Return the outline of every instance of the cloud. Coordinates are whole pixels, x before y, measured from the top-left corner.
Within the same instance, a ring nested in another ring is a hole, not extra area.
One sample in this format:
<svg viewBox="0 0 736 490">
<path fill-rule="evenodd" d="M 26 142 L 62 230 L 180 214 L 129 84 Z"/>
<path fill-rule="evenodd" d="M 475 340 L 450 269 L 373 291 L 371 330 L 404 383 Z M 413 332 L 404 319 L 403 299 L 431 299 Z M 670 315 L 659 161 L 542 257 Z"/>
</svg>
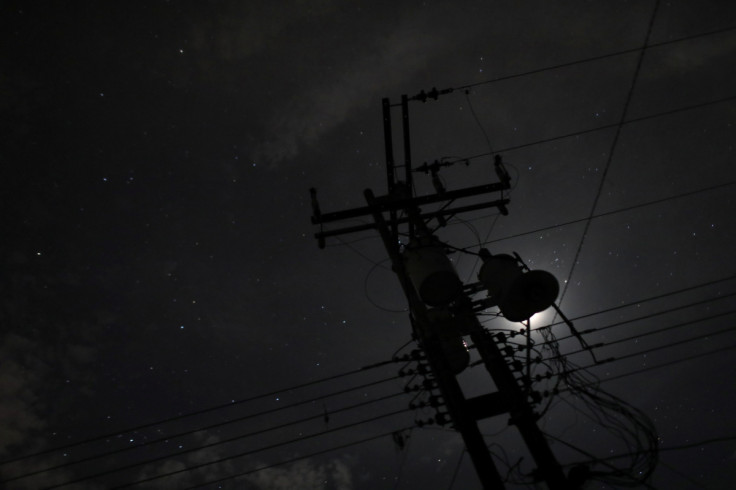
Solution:
<svg viewBox="0 0 736 490">
<path fill-rule="evenodd" d="M 353 490 L 352 475 L 348 466 L 343 462 L 337 459 L 324 464 L 315 463 L 310 460 L 304 459 L 285 467 L 277 467 L 265 469 L 243 478 L 259 490 L 289 490 L 297 488 L 304 490 L 331 488 L 338 490 Z"/>
<path fill-rule="evenodd" d="M 3 460 L 19 455 L 14 451 L 21 447 L 21 454 L 30 454 L 47 449 L 47 438 L 43 435 L 50 425 L 43 414 L 50 408 L 49 401 L 44 396 L 48 390 L 43 388 L 56 371 L 51 367 L 62 364 L 52 350 L 30 338 L 11 332 L 0 337 L 0 455 Z M 62 464 L 66 462 L 61 454 L 49 454 L 30 459 L 26 459 L 0 467 L 0 479 L 6 479 Z M 7 490 L 21 490 L 43 488 L 59 484 L 74 478 L 74 474 L 66 470 L 56 470 L 17 480 L 6 485 Z M 72 360 L 91 360 L 94 356 L 92 349 L 79 345 L 69 345 L 58 348 L 59 357 L 66 357 Z M 86 490 L 101 488 L 93 482 L 75 487 Z M 61 370 L 68 374 L 68 369 Z"/>
<path fill-rule="evenodd" d="M 219 10 L 214 17 L 202 19 L 192 27 L 192 35 L 191 48 L 198 52 L 215 58 L 219 61 L 240 61 L 251 56 L 257 55 L 270 49 L 291 26 L 305 21 L 305 17 L 329 15 L 338 5 L 332 0 L 288 0 L 277 2 L 264 0 L 245 2 L 234 2 L 227 8 Z"/>
<path fill-rule="evenodd" d="M 338 458 L 324 463 L 318 463 L 308 459 L 300 460 L 289 465 L 281 465 L 256 471 L 252 470 L 269 464 L 253 459 L 234 458 L 210 465 L 206 463 L 228 457 L 230 453 L 221 445 L 214 445 L 203 450 L 179 455 L 166 460 L 147 465 L 139 469 L 134 477 L 124 481 L 137 481 L 152 478 L 152 480 L 141 485 L 141 488 L 177 488 L 203 484 L 220 480 L 235 481 L 231 476 L 248 473 L 236 479 L 241 483 L 245 482 L 247 486 L 238 485 L 238 488 L 245 488 L 253 490 L 291 490 L 297 488 L 301 490 L 320 489 L 353 490 L 353 476 L 348 465 Z M 216 444 L 222 439 L 218 436 L 205 432 L 195 434 L 195 439 L 187 444 L 188 448 Z M 205 465 L 190 471 L 186 469 L 199 465 Z M 180 472 L 170 476 L 162 476 L 173 472 Z"/>
<path fill-rule="evenodd" d="M 5 278 L 6 294 L 0 305 L 5 315 L 4 331 L 0 336 L 0 460 L 40 452 L 60 442 L 48 442 L 53 439 L 51 432 L 65 429 L 58 418 L 65 414 L 68 407 L 83 404 L 90 385 L 90 374 L 85 368 L 96 359 L 97 351 L 84 337 L 91 327 L 65 309 L 65 296 L 58 291 L 74 291 L 68 282 L 60 282 L 43 275 L 22 274 L 14 268 L 25 263 L 23 257 L 17 256 L 7 263 L 10 274 Z M 63 454 L 47 454 L 34 458 L 27 458 L 17 462 L 0 466 L 0 480 L 63 463 Z M 9 483 L 7 489 L 41 488 L 70 479 L 72 472 L 60 470 Z"/>
<path fill-rule="evenodd" d="M 44 379 L 49 373 L 49 366 L 34 354 L 39 350 L 36 343 L 25 337 L 12 333 L 4 334 L 0 343 L 0 455 L 6 456 L 10 454 L 10 448 L 25 444 L 32 433 L 37 433 L 46 426 L 38 412 L 40 390 Z"/>
<path fill-rule="evenodd" d="M 319 77 L 320 83 L 300 90 L 275 107 L 265 126 L 266 139 L 259 144 L 251 155 L 252 160 L 259 163 L 277 164 L 293 158 L 304 148 L 314 145 L 324 136 L 346 121 L 355 110 L 377 102 L 387 91 L 426 67 L 434 56 L 448 47 L 441 37 L 426 35 L 431 29 L 423 27 L 423 23 L 416 19 L 409 19 L 394 28 L 390 33 L 376 38 L 366 47 L 356 47 L 357 54 L 341 61 L 341 66 L 328 67 L 327 74 Z M 324 68 L 315 66 L 314 70 Z"/>
</svg>

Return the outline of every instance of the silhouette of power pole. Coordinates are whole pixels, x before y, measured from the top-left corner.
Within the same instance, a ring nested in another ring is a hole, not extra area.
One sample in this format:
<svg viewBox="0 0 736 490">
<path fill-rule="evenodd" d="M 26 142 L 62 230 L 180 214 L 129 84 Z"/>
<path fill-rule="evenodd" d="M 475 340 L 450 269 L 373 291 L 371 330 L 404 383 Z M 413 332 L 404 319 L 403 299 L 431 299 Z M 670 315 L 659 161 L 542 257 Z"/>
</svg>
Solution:
<svg viewBox="0 0 736 490">
<path fill-rule="evenodd" d="M 502 198 L 451 207 L 458 199 L 502 192 L 510 188 L 510 178 L 499 155 L 495 157 L 494 168 L 498 181 L 452 191 L 445 189 L 437 175 L 441 167 L 452 163 L 435 161 L 412 170 L 408 107 L 410 100 L 427 101 L 449 92 L 433 90 L 410 98 L 403 94 L 401 103 L 404 161 L 404 180 L 398 179 L 394 157 L 390 101 L 386 97 L 382 100 L 388 193 L 377 197 L 370 188 L 363 191 L 367 206 L 329 213 L 321 213 L 314 188 L 310 189 L 313 209 L 312 223 L 320 225 L 320 231 L 315 234 L 320 247 L 325 247 L 325 238 L 372 229 L 378 231 L 409 304 L 410 318 L 415 339 L 423 350 L 433 378 L 454 428 L 461 434 L 483 487 L 487 489 L 504 489 L 504 483 L 478 426 L 478 420 L 503 414 L 510 414 L 509 423 L 517 427 L 537 466 L 536 479 L 545 482 L 550 490 L 571 490 L 569 483 L 536 422 L 537 417 L 529 401 L 532 391 L 513 375 L 521 367 L 509 365 L 495 337 L 485 330 L 477 317 L 477 311 L 496 305 L 510 321 L 521 321 L 553 304 L 559 288 L 553 276 L 543 271 L 528 271 L 518 259 L 507 255 L 491 255 L 485 248 L 478 251 L 483 263 L 477 284 L 463 285 L 447 255 L 447 248 L 428 228 L 427 223 L 434 219 L 443 227 L 449 218 L 460 213 L 494 207 L 506 216 L 509 199 Z M 456 377 L 469 363 L 470 358 L 463 336 L 471 338 L 497 390 L 471 398 L 466 398 Z M 431 173 L 435 194 L 415 196 L 413 192 L 413 172 Z M 322 225 L 360 216 L 371 216 L 374 222 L 325 231 Z M 423 212 L 419 206 L 444 203 L 432 212 Z M 482 300 L 474 300 L 472 295 L 486 289 L 490 295 Z M 400 237 L 409 237 L 405 244 Z"/>
</svg>

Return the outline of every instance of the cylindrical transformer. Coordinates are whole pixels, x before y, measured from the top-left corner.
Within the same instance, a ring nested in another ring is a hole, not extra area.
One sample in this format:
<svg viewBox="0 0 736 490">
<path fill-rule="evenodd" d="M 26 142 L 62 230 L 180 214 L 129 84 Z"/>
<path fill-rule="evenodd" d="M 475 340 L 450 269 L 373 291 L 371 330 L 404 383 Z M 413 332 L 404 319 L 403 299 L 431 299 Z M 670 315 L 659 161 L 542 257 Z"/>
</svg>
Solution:
<svg viewBox="0 0 736 490">
<path fill-rule="evenodd" d="M 524 321 L 536 313 L 544 310 L 553 304 L 559 292 L 559 283 L 553 275 L 545 271 L 537 270 L 525 272 L 512 256 L 502 254 L 483 257 L 484 262 L 478 276 L 491 297 L 495 300 L 501 312 L 507 320 L 515 322 Z"/>
<path fill-rule="evenodd" d="M 497 254 L 484 259 L 484 262 L 479 272 L 478 277 L 488 291 L 489 296 L 498 298 L 503 297 L 510 284 L 522 274 L 522 270 L 517 263 L 515 258 L 506 254 Z"/>
<path fill-rule="evenodd" d="M 451 372 L 456 375 L 460 373 L 469 365 L 470 359 L 470 355 L 463 336 L 470 328 L 462 319 L 454 316 L 446 309 L 433 308 L 427 311 L 427 318 L 430 323 L 427 327 L 440 344 L 444 357 Z"/>
<path fill-rule="evenodd" d="M 431 306 L 445 306 L 457 298 L 462 292 L 462 284 L 451 262 L 445 253 L 441 244 L 432 237 L 423 237 L 408 245 L 403 254 L 406 271 L 408 276 L 423 302 Z"/>
<path fill-rule="evenodd" d="M 462 337 L 458 337 L 451 339 L 447 339 L 441 343 L 442 350 L 449 369 L 453 375 L 457 375 L 467 368 L 470 362 L 470 354 L 467 346 Z"/>
</svg>

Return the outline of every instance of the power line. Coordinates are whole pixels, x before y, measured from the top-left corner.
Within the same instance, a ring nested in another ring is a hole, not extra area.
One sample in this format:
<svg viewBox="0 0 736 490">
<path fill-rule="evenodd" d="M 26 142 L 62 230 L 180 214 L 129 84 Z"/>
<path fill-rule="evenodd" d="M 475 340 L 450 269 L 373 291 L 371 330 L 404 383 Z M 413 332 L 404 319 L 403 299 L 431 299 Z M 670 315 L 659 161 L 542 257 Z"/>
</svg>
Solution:
<svg viewBox="0 0 736 490">
<path fill-rule="evenodd" d="M 364 372 L 383 365 L 383 363 L 376 363 L 358 369 L 281 389 L 258 395 L 240 400 L 234 400 L 229 403 L 214 406 L 144 424 L 92 437 L 72 443 L 17 457 L 0 462 L 0 466 L 26 459 L 39 456 L 58 451 L 67 449 L 117 436 L 124 433 L 132 432 L 203 414 L 254 401 L 263 398 L 329 381 Z M 396 378 L 386 378 L 387 380 Z"/>
<path fill-rule="evenodd" d="M 613 466 L 605 461 L 609 458 L 598 458 L 584 450 L 559 438 L 556 437 L 549 434 L 544 434 L 548 437 L 588 457 L 591 461 L 602 464 L 610 469 L 613 473 L 622 476 L 626 476 L 620 469 Z M 652 490 L 656 490 L 656 488 L 647 482 L 642 480 L 634 480 L 637 484 L 642 485 Z M 637 451 L 630 454 L 629 456 L 637 456 L 641 454 L 641 451 Z M 659 450 L 651 452 L 655 453 Z"/>
<path fill-rule="evenodd" d="M 733 275 L 717 279 L 696 285 L 683 288 L 629 303 L 612 307 L 572 318 L 569 320 L 575 321 L 605 313 L 637 305 L 643 303 L 656 300 L 661 299 L 696 289 L 697 289 L 736 279 L 736 275 Z M 546 325 L 541 327 L 533 328 L 532 331 L 547 330 L 555 326 L 565 324 L 565 322 L 561 321 Z"/>
<path fill-rule="evenodd" d="M 587 335 L 591 333 L 598 332 L 612 328 L 662 315 L 676 311 L 689 308 L 736 296 L 736 292 L 730 294 L 682 305 L 657 312 L 614 323 L 603 327 L 589 329 L 579 333 Z M 689 323 L 685 323 L 659 330 L 645 332 L 634 337 L 630 337 L 604 343 L 608 345 L 637 337 L 640 337 L 675 328 L 681 325 L 686 325 Z M 547 345 L 553 342 L 564 340 L 577 337 L 574 335 L 568 335 L 568 336 L 556 338 L 554 341 L 548 341 L 535 345 L 540 346 Z M 710 319 L 725 315 L 731 314 L 735 311 L 731 311 L 704 318 L 698 321 Z"/>
<path fill-rule="evenodd" d="M 658 459 L 658 465 L 664 466 L 666 468 L 680 477 L 686 480 L 692 484 L 692 485 L 701 490 L 709 490 L 691 477 L 680 471 L 667 463 L 661 459 Z"/>
<path fill-rule="evenodd" d="M 684 322 L 659 329 L 645 332 L 636 335 L 594 345 L 591 348 L 601 348 L 627 341 L 672 330 L 686 326 L 734 314 L 736 310 L 731 310 L 690 321 Z M 570 352 L 562 356 L 556 356 L 549 359 L 555 359 L 589 351 L 586 349 L 581 349 L 581 350 Z M 699 339 L 709 335 L 714 335 L 727 332 L 727 330 L 704 334 L 696 338 Z M 601 361 L 602 363 L 607 361 Z"/>
<path fill-rule="evenodd" d="M 657 447 L 657 452 L 664 452 L 684 450 L 716 443 L 729 442 L 736 440 L 736 436 L 723 436 L 702 440 L 697 442 L 674 446 Z M 588 464 L 592 462 L 601 462 L 630 457 L 636 455 L 637 453 L 630 452 L 599 458 L 593 457 L 589 460 L 565 464 L 564 466 L 576 466 Z M 671 467 L 665 465 L 680 476 L 687 479 L 696 486 L 703 488 L 701 484 Z"/>
<path fill-rule="evenodd" d="M 309 439 L 326 434 L 353 427 L 410 411 L 412 410 L 407 408 L 398 410 L 334 428 L 325 430 L 319 433 L 312 434 L 251 450 L 246 451 L 204 463 L 197 464 L 186 468 L 165 473 L 131 482 L 113 487 L 112 490 L 117 490 L 133 486 L 162 478 L 179 474 L 197 469 L 230 460 L 249 455 L 301 441 Z M 112 472 L 128 468 L 119 468 L 115 470 L 102 472 L 97 474 L 66 482 L 62 484 L 49 487 L 49 490 L 55 488 L 106 475 Z"/>
<path fill-rule="evenodd" d="M 617 357 L 612 357 L 601 361 L 596 364 L 586 366 L 582 366 L 566 371 L 565 374 L 570 374 L 578 371 L 619 361 L 664 349 L 692 342 L 701 340 L 705 337 L 712 337 L 726 333 L 732 333 L 735 331 L 733 326 L 713 332 L 709 332 L 708 334 L 677 341 L 651 348 Z M 698 323 L 697 321 L 689 322 L 687 323 L 690 324 Z"/>
<path fill-rule="evenodd" d="M 207 481 L 197 485 L 184 488 L 183 490 L 193 490 L 204 486 L 223 482 L 278 466 L 295 462 L 301 460 L 331 452 L 386 437 L 390 436 L 397 432 L 401 432 L 413 429 L 415 426 L 410 426 L 395 430 L 359 440 L 354 442 L 344 444 L 319 451 L 310 453 L 306 455 L 293 458 L 276 463 L 268 465 L 231 475 L 227 477 Z"/>
<path fill-rule="evenodd" d="M 56 488 L 126 470 L 143 465 L 154 463 L 165 460 L 185 454 L 199 451 L 267 432 L 315 419 L 322 418 L 322 414 L 282 424 L 272 427 L 229 438 L 181 451 L 175 454 L 169 454 L 122 466 L 66 482 L 49 488 Z M 401 410 L 356 423 L 323 431 L 312 435 L 286 441 L 242 454 L 250 454 L 281 446 L 327 433 L 336 431 L 396 414 L 409 411 L 409 409 L 401 409 Z M 373 400 L 335 411 L 333 413 L 355 408 L 405 394 L 401 392 Z M 232 456 L 190 468 L 194 469 L 238 457 Z M 144 482 L 149 480 L 141 480 L 114 488 L 122 488 Z M 161 478 L 170 474 L 163 474 L 151 479 Z"/>
<path fill-rule="evenodd" d="M 448 490 L 452 490 L 453 487 L 461 466 L 466 449 L 463 446 L 460 456 L 456 465 L 454 469 L 452 477 L 450 483 L 448 487 Z"/>
<path fill-rule="evenodd" d="M 650 49 L 695 39 L 723 33 L 736 30 L 736 26 L 729 26 L 724 28 L 714 30 L 647 45 L 643 47 L 632 48 L 586 58 L 582 58 L 574 61 L 562 63 L 515 74 L 498 77 L 483 81 L 455 87 L 451 90 L 461 90 L 468 89 L 479 86 L 527 76 L 544 72 L 605 59 L 643 51 L 645 49 Z"/>
<path fill-rule="evenodd" d="M 730 436 L 722 436 L 710 438 L 695 442 L 681 445 L 660 447 L 657 450 L 657 452 L 670 451 L 675 451 L 689 449 L 700 446 L 717 443 L 736 441 L 736 435 L 732 435 Z M 633 453 L 625 453 L 599 458 L 593 458 L 597 461 L 612 460 L 629 457 L 633 455 Z M 565 466 L 572 466 L 586 463 L 590 461 L 581 461 L 577 462 L 565 464 Z"/>
<path fill-rule="evenodd" d="M 405 439 L 401 439 L 403 445 L 398 445 L 399 439 L 396 438 L 396 433 L 392 433 L 392 438 L 394 442 L 399 448 L 403 454 L 399 463 L 397 474 L 395 478 L 395 483 L 392 490 L 398 490 L 398 487 L 401 482 L 403 472 L 408 456 L 410 448 L 412 437 L 412 429 L 411 429 Z M 399 433 L 401 438 L 404 436 Z"/>
<path fill-rule="evenodd" d="M 670 366 L 698 358 L 705 357 L 730 350 L 736 349 L 736 344 L 732 345 L 724 346 L 714 350 L 685 357 L 652 366 L 648 366 L 637 370 L 607 378 L 598 380 L 595 384 L 597 384 L 612 381 L 622 378 Z M 596 365 L 587 367 L 595 367 Z"/>
<path fill-rule="evenodd" d="M 399 378 L 399 376 L 395 376 L 310 399 L 286 405 L 277 408 L 262 411 L 206 426 L 153 439 L 134 446 L 129 446 L 99 454 L 34 471 L 3 480 L 0 483 L 5 483 L 60 469 L 125 452 L 177 438 L 239 422 L 260 416 L 269 414 L 332 397 Z M 225 443 L 303 422 L 324 417 L 323 413 L 308 417 L 265 429 L 260 430 L 233 438 L 208 445 L 177 452 L 176 455 L 192 452 Z M 330 411 L 329 414 L 342 412 L 405 394 L 403 391 L 394 394 L 366 401 L 350 406 Z M 170 457 L 164 455 L 163 457 L 138 463 L 137 465 L 145 464 Z"/>
<path fill-rule="evenodd" d="M 503 153 L 551 142 L 572 137 L 609 129 L 616 128 L 620 125 L 626 125 L 693 110 L 713 105 L 729 102 L 736 100 L 736 95 L 731 95 L 725 97 L 673 109 L 626 120 L 622 122 L 603 125 L 596 127 L 564 134 L 499 149 L 494 153 Z M 477 154 L 459 159 L 451 163 L 462 162 L 481 158 L 489 156 L 489 152 Z"/>
<path fill-rule="evenodd" d="M 587 220 L 618 214 L 625 212 L 682 198 L 698 194 L 712 191 L 717 189 L 734 185 L 736 181 L 730 181 L 712 186 L 693 191 L 685 192 L 671 196 L 634 205 L 594 215 L 588 218 L 582 218 L 544 227 L 529 231 L 482 242 L 480 246 L 533 234 L 583 222 Z M 457 247 L 458 250 L 463 251 L 465 247 Z M 452 227 L 452 224 L 447 225 Z"/>
<path fill-rule="evenodd" d="M 644 42 L 638 58 L 631 84 L 626 98 L 620 119 L 615 132 L 595 197 L 587 220 L 586 220 L 582 235 L 571 265 L 567 280 L 561 292 L 558 303 L 562 304 L 567 291 L 586 238 L 606 180 L 627 114 L 641 69 L 645 52 L 647 48 L 656 16 L 659 6 L 659 0 L 656 0 L 654 8 L 651 15 Z"/>
</svg>

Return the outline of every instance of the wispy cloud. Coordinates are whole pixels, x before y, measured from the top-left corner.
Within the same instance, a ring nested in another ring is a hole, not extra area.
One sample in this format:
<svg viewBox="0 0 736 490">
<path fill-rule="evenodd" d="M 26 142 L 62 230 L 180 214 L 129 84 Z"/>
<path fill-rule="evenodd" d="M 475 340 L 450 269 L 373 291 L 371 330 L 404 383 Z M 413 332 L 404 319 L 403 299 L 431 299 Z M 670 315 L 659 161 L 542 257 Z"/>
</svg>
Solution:
<svg viewBox="0 0 736 490">
<path fill-rule="evenodd" d="M 274 108 L 272 115 L 265 125 L 266 139 L 257 145 L 251 156 L 255 162 L 277 164 L 293 158 L 304 148 L 314 145 L 325 135 L 346 121 L 355 110 L 363 108 L 379 99 L 390 88 L 400 84 L 426 66 L 443 47 L 442 37 L 426 35 L 429 29 L 424 29 L 419 21 L 411 19 L 395 27 L 391 33 L 377 38 L 368 46 L 362 47 L 354 57 L 341 61 L 341 65 L 330 68 L 330 76 L 323 77 L 320 85 L 306 86 L 300 91 L 291 95 Z"/>
</svg>

